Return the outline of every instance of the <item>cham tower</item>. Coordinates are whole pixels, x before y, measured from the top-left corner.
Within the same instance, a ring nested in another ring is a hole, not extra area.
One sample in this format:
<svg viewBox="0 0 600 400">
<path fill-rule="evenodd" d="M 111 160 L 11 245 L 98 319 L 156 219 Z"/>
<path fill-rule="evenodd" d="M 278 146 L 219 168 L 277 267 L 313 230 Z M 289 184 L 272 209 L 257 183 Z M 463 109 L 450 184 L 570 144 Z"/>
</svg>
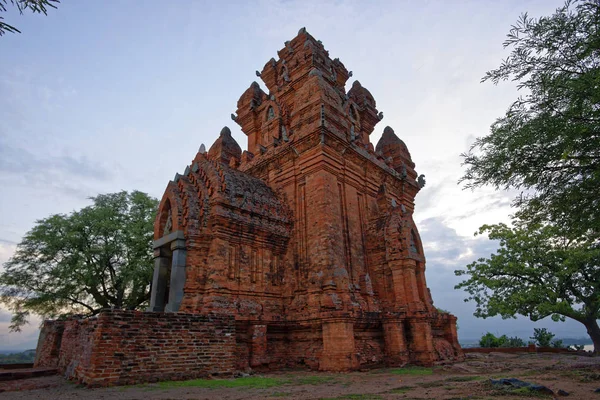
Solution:
<svg viewBox="0 0 600 400">
<path fill-rule="evenodd" d="M 344 87 L 351 74 L 339 59 L 331 59 L 322 44 L 303 29 L 257 73 L 268 89 L 267 93 L 254 81 L 237 102 L 237 112 L 231 116 L 247 137 L 247 150 L 242 151 L 226 126 L 208 151 L 202 146 L 189 165 L 167 185 L 155 223 L 155 264 L 150 311 L 201 314 L 226 314 L 235 315 L 236 360 L 238 369 L 306 366 L 314 370 L 341 371 L 380 365 L 398 366 L 408 363 L 427 365 L 464 358 L 457 339 L 456 317 L 436 310 L 426 283 L 423 247 L 413 219 L 414 198 L 425 182 L 417 173 L 406 144 L 387 126 L 375 148 L 369 138 L 382 116 L 371 93 L 356 80 L 347 92 Z"/>
</svg>

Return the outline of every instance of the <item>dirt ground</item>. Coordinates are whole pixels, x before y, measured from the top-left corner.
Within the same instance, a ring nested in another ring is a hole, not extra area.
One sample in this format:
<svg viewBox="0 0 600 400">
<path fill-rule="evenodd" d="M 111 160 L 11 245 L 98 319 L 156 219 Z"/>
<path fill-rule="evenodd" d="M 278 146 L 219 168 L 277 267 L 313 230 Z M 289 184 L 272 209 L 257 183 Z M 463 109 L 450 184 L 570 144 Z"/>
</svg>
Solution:
<svg viewBox="0 0 600 400">
<path fill-rule="evenodd" d="M 332 374 L 307 371 L 287 371 L 276 373 L 258 374 L 227 382 L 217 380 L 188 382 L 173 382 L 98 389 L 89 389 L 67 381 L 59 376 L 40 377 L 9 382 L 0 382 L 0 399 L 135 399 L 215 399 L 224 400 L 247 399 L 413 399 L 502 399 L 561 398 L 559 390 L 566 391 L 571 399 L 600 399 L 600 393 L 593 392 L 600 387 L 600 357 L 592 357 L 558 354 L 513 354 L 491 353 L 487 354 L 469 354 L 465 362 L 451 365 L 439 366 L 432 369 L 413 367 L 401 369 L 379 369 L 360 372 Z M 517 378 L 523 381 L 544 385 L 553 391 L 554 395 L 491 385 L 490 378 Z"/>
</svg>

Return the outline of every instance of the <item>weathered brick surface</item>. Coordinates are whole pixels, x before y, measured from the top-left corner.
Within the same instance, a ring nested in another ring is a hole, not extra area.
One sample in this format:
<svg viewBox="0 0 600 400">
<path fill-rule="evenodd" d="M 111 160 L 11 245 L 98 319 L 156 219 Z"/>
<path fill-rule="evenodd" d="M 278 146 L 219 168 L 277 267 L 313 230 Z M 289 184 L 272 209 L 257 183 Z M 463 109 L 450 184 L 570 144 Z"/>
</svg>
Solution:
<svg viewBox="0 0 600 400">
<path fill-rule="evenodd" d="M 40 331 L 34 363 L 35 368 L 50 367 L 57 367 L 62 338 L 64 330 L 65 321 L 45 321 L 43 327 Z"/>
<path fill-rule="evenodd" d="M 230 374 L 234 372 L 235 328 L 232 316 L 224 315 L 205 315 L 173 314 L 107 310 L 92 319 L 72 319 L 61 322 L 64 326 L 64 330 L 57 360 L 60 371 L 68 377 L 91 386 L 104 386 L 118 384 L 130 384 L 163 380 L 188 379 L 218 374 Z M 46 323 L 41 332 L 54 328 L 52 323 Z M 40 353 L 45 353 L 44 345 L 37 348 Z"/>
</svg>

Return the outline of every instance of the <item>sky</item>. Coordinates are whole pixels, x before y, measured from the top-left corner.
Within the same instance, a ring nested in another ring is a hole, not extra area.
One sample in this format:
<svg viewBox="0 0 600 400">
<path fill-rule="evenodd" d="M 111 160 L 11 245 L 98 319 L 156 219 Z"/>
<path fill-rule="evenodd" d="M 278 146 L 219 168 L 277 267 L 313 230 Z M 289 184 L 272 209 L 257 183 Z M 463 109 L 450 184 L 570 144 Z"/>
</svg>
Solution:
<svg viewBox="0 0 600 400">
<path fill-rule="evenodd" d="M 247 139 L 229 115 L 237 109 L 237 101 L 263 67 L 302 27 L 322 42 L 332 58 L 339 58 L 353 74 L 346 88 L 356 79 L 372 93 L 384 117 L 370 137 L 374 145 L 388 124 L 407 145 L 419 174 L 425 174 L 427 185 L 417 196 L 415 218 L 421 234 L 427 261 L 426 277 L 436 306 L 458 315 L 460 340 L 478 338 L 486 332 L 528 338 L 536 327 L 545 327 L 563 337 L 586 337 L 585 328 L 576 322 L 554 323 L 549 319 L 534 323 L 525 318 L 504 321 L 500 318 L 478 319 L 472 316 L 475 305 L 463 302 L 466 294 L 453 288 L 460 280 L 453 271 L 494 252 L 497 244 L 473 233 L 484 223 L 508 222 L 514 194 L 490 189 L 465 190 L 457 183 L 464 172 L 460 157 L 478 137 L 488 134 L 491 125 L 518 96 L 514 83 L 479 83 L 486 71 L 496 68 L 510 51 L 502 47 L 507 32 L 523 11 L 534 17 L 550 14 L 563 3 L 553 0 L 391 1 L 289 0 L 227 1 L 86 1 L 64 0 L 46 16 L 9 10 L 3 17 L 23 33 L 0 36 L 0 265 L 8 260 L 23 236 L 37 220 L 58 213 L 68 213 L 90 204 L 89 197 L 101 193 L 140 190 L 160 199 L 168 181 L 189 163 L 202 143 L 210 146 L 226 124 L 243 149 Z M 10 313 L 0 309 L 0 349 L 35 348 L 40 321 L 33 319 L 21 334 L 8 333 Z"/>
</svg>

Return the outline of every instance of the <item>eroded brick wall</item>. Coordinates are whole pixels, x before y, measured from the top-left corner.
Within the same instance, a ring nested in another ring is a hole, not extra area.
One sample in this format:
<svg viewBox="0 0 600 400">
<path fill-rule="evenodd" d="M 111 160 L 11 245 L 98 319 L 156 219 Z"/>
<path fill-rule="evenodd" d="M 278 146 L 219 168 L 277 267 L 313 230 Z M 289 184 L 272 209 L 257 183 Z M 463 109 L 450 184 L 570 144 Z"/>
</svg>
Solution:
<svg viewBox="0 0 600 400">
<path fill-rule="evenodd" d="M 58 360 L 62 337 L 65 325 L 65 321 L 45 321 L 40 331 L 36 352 L 34 367 L 56 367 L 58 364 Z"/>
<path fill-rule="evenodd" d="M 66 376 L 91 386 L 105 386 L 117 384 L 132 384 L 152 381 L 189 379 L 211 375 L 227 375 L 234 372 L 235 326 L 232 316 L 211 314 L 205 315 L 154 313 L 115 310 L 103 312 L 95 318 L 83 320 L 65 320 L 58 358 L 55 362 Z M 42 345 L 37 349 L 42 354 L 49 353 L 50 340 L 45 340 L 46 346 Z M 50 357 L 44 357 L 50 363 Z"/>
<path fill-rule="evenodd" d="M 355 346 L 358 362 L 361 367 L 374 366 L 379 366 L 383 364 L 385 353 L 384 351 L 385 347 L 382 328 L 378 327 L 380 329 L 373 329 L 355 330 Z"/>
</svg>

